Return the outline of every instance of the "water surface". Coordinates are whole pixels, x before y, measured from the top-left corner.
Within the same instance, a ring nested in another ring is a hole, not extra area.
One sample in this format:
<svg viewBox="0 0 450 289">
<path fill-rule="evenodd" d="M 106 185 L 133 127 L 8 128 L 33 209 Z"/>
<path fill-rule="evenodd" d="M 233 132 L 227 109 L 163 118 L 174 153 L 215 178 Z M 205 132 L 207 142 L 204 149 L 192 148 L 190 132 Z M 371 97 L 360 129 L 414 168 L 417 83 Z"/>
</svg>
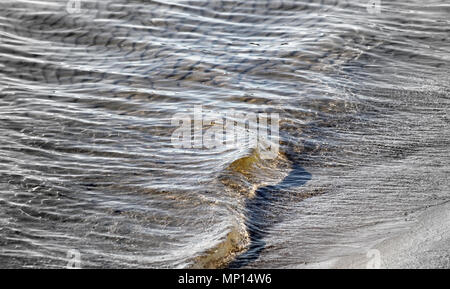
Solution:
<svg viewBox="0 0 450 289">
<path fill-rule="evenodd" d="M 80 252 L 83 267 L 133 268 L 238 267 L 294 268 L 329 264 L 330 260 L 366 249 L 390 236 L 409 229 L 422 209 L 449 201 L 449 28 L 450 5 L 443 0 L 415 1 L 384 1 L 375 9 L 362 0 L 336 1 L 223 0 L 202 1 L 82 0 L 79 7 L 64 1 L 0 0 L 0 263 L 2 267 L 65 267 L 71 249 Z M 263 159 L 258 151 L 244 147 L 205 149 L 185 149 L 174 147 L 172 140 L 174 114 L 189 113 L 199 106 L 214 113 L 279 113 L 280 153 L 273 159 Z"/>
</svg>

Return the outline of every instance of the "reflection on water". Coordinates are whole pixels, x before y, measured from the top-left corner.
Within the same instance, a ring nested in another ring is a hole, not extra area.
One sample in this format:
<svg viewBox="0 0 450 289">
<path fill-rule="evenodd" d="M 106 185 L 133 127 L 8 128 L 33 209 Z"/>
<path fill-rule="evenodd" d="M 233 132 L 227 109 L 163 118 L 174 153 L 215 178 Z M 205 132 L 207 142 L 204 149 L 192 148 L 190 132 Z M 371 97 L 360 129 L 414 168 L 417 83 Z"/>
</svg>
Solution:
<svg viewBox="0 0 450 289">
<path fill-rule="evenodd" d="M 289 199 L 285 196 L 289 194 L 289 189 L 301 186 L 311 179 L 311 175 L 302 168 L 295 160 L 292 165 L 292 169 L 286 177 L 280 182 L 275 185 L 264 186 L 257 189 L 254 197 L 247 199 L 246 204 L 246 225 L 249 229 L 250 237 L 249 235 L 250 243 L 246 251 L 228 265 L 232 268 L 246 266 L 259 257 L 266 245 L 264 238 L 267 234 L 267 229 L 276 222 L 277 217 L 281 217 L 277 213 L 271 212 L 271 208 L 278 202 L 289 201 Z"/>
<path fill-rule="evenodd" d="M 58 0 L 35 1 L 1 1 L 0 22 L 0 258 L 3 267 L 66 267 L 68 252 L 80 252 L 82 267 L 225 267 L 300 267 L 305 263 L 324 262 L 355 247 L 363 247 L 383 238 L 385 231 L 379 228 L 364 234 L 357 230 L 387 223 L 412 220 L 404 217 L 421 208 L 445 201 L 448 197 L 448 138 L 449 76 L 448 5 L 443 0 L 382 2 L 374 7 L 362 0 L 336 1 L 221 0 L 203 1 L 166 0 L 162 1 L 83 0 L 78 3 Z M 243 146 L 206 149 L 176 147 L 172 142 L 175 114 L 191 114 L 193 107 L 200 106 L 209 111 L 279 115 L 279 154 L 271 159 L 262 158 L 260 151 Z"/>
</svg>

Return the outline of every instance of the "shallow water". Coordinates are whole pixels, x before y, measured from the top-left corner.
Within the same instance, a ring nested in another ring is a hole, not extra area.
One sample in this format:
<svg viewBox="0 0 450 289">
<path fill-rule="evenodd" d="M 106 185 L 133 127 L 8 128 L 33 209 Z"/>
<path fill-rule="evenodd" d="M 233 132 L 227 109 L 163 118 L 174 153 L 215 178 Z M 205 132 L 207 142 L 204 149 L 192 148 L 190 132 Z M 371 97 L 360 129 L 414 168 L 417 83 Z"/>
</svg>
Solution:
<svg viewBox="0 0 450 289">
<path fill-rule="evenodd" d="M 65 1 L 1 1 L 0 18 L 0 263 L 2 267 L 65 267 L 74 249 L 80 255 L 82 267 L 148 267 L 153 268 L 214 267 L 281 267 L 328 266 L 330 260 L 365 250 L 389 236 L 408 230 L 420 210 L 449 200 L 449 111 L 450 5 L 444 1 L 381 1 L 381 7 L 367 7 L 366 0 L 332 1 L 179 1 L 108 1 L 82 0 L 79 5 Z M 264 160 L 259 149 L 252 150 L 244 146 L 188 149 L 175 146 L 171 137 L 177 128 L 173 118 L 182 112 L 191 116 L 199 105 L 205 114 L 250 113 L 279 114 L 279 154 Z"/>
</svg>

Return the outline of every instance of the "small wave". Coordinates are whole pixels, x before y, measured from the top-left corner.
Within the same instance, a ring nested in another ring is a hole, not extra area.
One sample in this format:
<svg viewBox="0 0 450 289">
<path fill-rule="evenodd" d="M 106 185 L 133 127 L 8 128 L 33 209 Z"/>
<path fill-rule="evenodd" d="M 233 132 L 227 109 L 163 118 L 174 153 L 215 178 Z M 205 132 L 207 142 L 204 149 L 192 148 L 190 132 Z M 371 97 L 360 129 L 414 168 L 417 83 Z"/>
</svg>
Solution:
<svg viewBox="0 0 450 289">
<path fill-rule="evenodd" d="M 214 247 L 205 252 L 204 254 L 196 258 L 190 268 L 195 269 L 201 269 L 222 268 L 226 266 L 230 261 L 234 259 L 237 254 L 243 252 L 249 243 L 249 235 L 246 229 L 241 225 L 237 225 L 232 227 L 230 232 L 226 236 L 224 240 Z"/>
</svg>

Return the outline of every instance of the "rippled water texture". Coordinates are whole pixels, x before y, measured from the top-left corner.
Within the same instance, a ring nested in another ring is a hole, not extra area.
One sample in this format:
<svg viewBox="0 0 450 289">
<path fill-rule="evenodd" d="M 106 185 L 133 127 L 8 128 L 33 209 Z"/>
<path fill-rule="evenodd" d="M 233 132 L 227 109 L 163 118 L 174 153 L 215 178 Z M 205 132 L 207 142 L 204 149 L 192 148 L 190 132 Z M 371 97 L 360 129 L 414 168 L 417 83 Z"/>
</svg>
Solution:
<svg viewBox="0 0 450 289">
<path fill-rule="evenodd" d="M 79 252 L 82 267 L 140 267 L 163 268 L 203 267 L 264 267 L 269 268 L 332 267 L 334 259 L 359 254 L 390 237 L 415 229 L 420 212 L 449 201 L 449 121 L 450 5 L 444 0 L 381 1 L 380 7 L 367 6 L 367 0 L 281 1 L 277 0 L 223 1 L 80 0 L 79 5 L 65 1 L 0 0 L 0 267 L 65 267 L 74 252 Z M 264 160 L 257 150 L 219 146 L 213 149 L 181 149 L 170 141 L 176 127 L 172 121 L 175 114 L 192 112 L 200 104 L 205 112 L 279 113 L 279 156 Z M 433 267 L 449 267 L 447 250 L 429 249 L 435 257 L 417 258 L 416 264 L 405 256 L 385 266 Z M 445 222 L 434 233 L 448 246 Z M 426 244 L 434 244 L 431 232 Z"/>
</svg>

